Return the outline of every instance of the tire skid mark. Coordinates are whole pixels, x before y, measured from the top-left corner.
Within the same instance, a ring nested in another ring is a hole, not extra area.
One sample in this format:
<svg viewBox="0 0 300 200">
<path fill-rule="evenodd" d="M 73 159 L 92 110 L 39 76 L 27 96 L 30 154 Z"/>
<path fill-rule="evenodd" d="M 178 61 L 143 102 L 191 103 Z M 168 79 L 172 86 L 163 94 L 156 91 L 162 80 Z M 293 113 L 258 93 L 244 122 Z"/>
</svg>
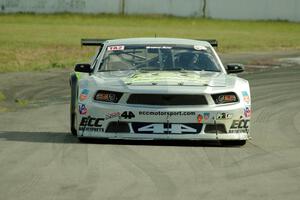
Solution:
<svg viewBox="0 0 300 200">
<path fill-rule="evenodd" d="M 213 161 L 211 159 L 209 155 L 209 153 L 207 149 L 204 149 L 205 155 L 208 162 L 208 164 L 209 164 L 211 169 L 214 169 L 215 166 Z"/>
<path fill-rule="evenodd" d="M 16 155 L 18 155 L 20 159 L 13 165 L 10 164 L 10 169 L 6 170 L 4 175 L 1 175 L 2 179 L 7 180 L 4 182 L 15 182 L 14 187 L 9 188 L 6 192 L 10 195 L 25 196 L 29 193 L 32 192 L 35 187 L 39 185 L 41 177 L 38 166 L 31 167 L 27 168 L 29 162 L 30 164 L 38 154 L 39 150 L 42 145 L 37 145 L 31 146 L 24 151 L 24 146 L 19 144 L 18 146 L 23 150 L 18 152 Z M 11 158 L 15 160 L 15 157 Z"/>
<path fill-rule="evenodd" d="M 116 148 L 115 150 L 115 154 L 119 156 L 120 160 L 123 160 L 121 164 L 125 165 L 124 164 L 124 160 L 125 160 L 127 161 L 125 163 L 129 161 L 146 175 L 148 176 L 155 186 L 157 191 L 157 194 L 162 197 L 167 197 L 169 198 L 173 196 L 176 196 L 176 186 L 172 181 L 169 176 L 164 173 L 160 168 L 156 166 L 151 162 L 129 147 L 121 146 L 123 147 Z"/>
<path fill-rule="evenodd" d="M 29 87 L 29 89 L 25 88 L 19 92 L 18 92 L 15 94 L 16 98 L 23 98 L 25 97 L 26 99 L 35 100 L 42 99 L 50 94 L 53 94 L 50 96 L 56 97 L 52 99 L 56 99 L 59 97 L 63 94 L 64 90 L 58 89 L 57 87 L 53 86 L 49 86 L 46 88 L 41 86 L 39 87 L 33 86 L 35 87 Z"/>
<path fill-rule="evenodd" d="M 143 199 L 138 197 L 142 196 L 140 195 L 136 189 L 139 185 L 137 180 L 134 180 L 134 182 L 130 183 L 124 187 L 118 190 L 115 188 L 114 187 L 113 194 L 106 199 L 113 199 L 111 200 L 118 199 Z M 126 159 L 122 156 L 120 156 L 118 149 L 119 148 L 124 148 L 122 147 L 110 147 L 108 151 L 105 153 L 109 153 L 114 160 L 115 161 L 120 164 L 123 170 L 125 169 L 126 170 L 135 177 L 137 177 L 137 171 L 141 172 L 140 169 L 135 166 L 130 160 Z M 119 150 L 122 151 L 124 150 Z"/>
<path fill-rule="evenodd" d="M 89 154 L 88 150 L 89 146 L 88 144 L 60 144 L 59 153 L 53 161 L 53 165 L 52 167 L 61 169 L 63 170 L 59 171 L 53 181 L 56 182 L 57 192 L 53 194 L 53 198 L 58 199 L 63 199 L 66 194 L 69 196 L 73 196 L 73 198 L 84 199 L 89 199 L 95 189 L 96 185 L 90 183 L 99 180 L 99 175 L 89 162 Z"/>
<path fill-rule="evenodd" d="M 255 148 L 255 149 L 260 151 L 260 153 L 254 154 L 251 155 L 240 160 L 236 163 L 233 163 L 232 167 L 234 167 L 237 165 L 241 165 L 244 161 L 246 165 L 247 164 L 252 162 L 257 162 L 257 160 L 263 160 L 261 161 L 269 160 L 273 163 L 271 164 L 267 163 L 267 165 L 263 165 L 246 171 L 245 170 L 241 170 L 238 174 L 234 173 L 231 173 L 229 177 L 233 179 L 237 179 L 242 178 L 253 176 L 262 175 L 266 176 L 267 174 L 276 172 L 281 173 L 288 173 L 293 178 L 293 174 L 290 173 L 289 170 L 299 168 L 300 166 L 300 162 L 298 161 L 291 161 L 282 156 L 277 152 L 264 150 L 263 148 L 248 141 L 249 145 L 256 147 Z M 255 166 L 262 164 L 260 163 L 256 163 Z M 250 154 L 253 150 L 252 147 L 250 152 Z M 296 149 L 292 147 L 288 149 Z M 275 164 L 272 162 L 276 162 Z M 284 170 L 288 170 L 287 172 Z"/>
<path fill-rule="evenodd" d="M 15 144 L 13 145 L 8 145 L 10 146 L 5 145 L 4 149 L 1 145 L 0 156 L 0 163 L 5 163 L 10 162 L 9 160 L 13 159 L 12 156 L 7 157 L 7 155 L 11 154 L 12 155 L 18 155 L 18 153 L 22 147 L 20 147 L 20 145 Z M 8 133 L 2 132 L 0 132 L 0 138 L 2 138 L 2 135 L 6 135 Z M 4 165 L 0 165 L 0 167 L 4 167 Z M 2 171 L 1 169 L 0 171 Z M 5 139 L 5 136 L 4 137 Z"/>
<path fill-rule="evenodd" d="M 10 167 L 7 169 L 6 173 L 15 173 L 16 168 L 19 168 L 25 162 L 29 159 L 39 153 L 37 152 L 39 151 L 34 151 L 39 147 L 43 145 L 35 146 L 37 145 L 33 146 L 26 145 L 26 149 L 25 150 L 23 145 L 25 145 L 26 144 L 18 143 L 20 144 L 14 144 L 14 146 L 18 146 L 15 148 L 15 153 L 11 152 L 8 154 L 11 156 L 8 156 L 1 161 L 1 163 L 10 163 Z M 1 165 L 4 167 L 5 167 L 5 165 Z"/>
<path fill-rule="evenodd" d="M 297 99 L 298 97 L 299 96 L 294 97 L 294 96 L 287 99 L 285 99 L 280 102 L 277 101 L 278 105 L 279 103 L 283 103 L 285 104 L 281 106 L 277 106 L 277 104 L 272 104 L 270 103 L 266 106 L 262 106 L 259 108 L 256 107 L 254 113 L 259 113 L 253 117 L 252 123 L 261 123 L 272 122 L 274 119 L 279 117 L 286 113 L 287 110 L 289 110 L 289 115 L 292 116 L 293 116 L 299 111 L 295 110 L 295 107 L 300 106 L 299 103 L 290 101 L 290 100 Z M 300 95 L 299 97 L 300 100 Z"/>
<path fill-rule="evenodd" d="M 284 126 L 279 126 L 279 130 L 287 136 L 285 137 L 298 136 L 299 136 L 299 132 L 295 125 L 294 119 L 295 120 L 294 116 L 295 116 L 300 112 L 296 110 L 295 111 L 294 106 L 290 106 L 292 107 L 289 110 L 289 115 L 285 117 L 282 115 L 283 116 L 279 119 L 282 124 L 284 124 Z M 290 142 L 296 146 L 300 145 L 299 144 L 300 138 L 298 137 L 294 137 L 295 139 Z M 290 119 L 289 116 L 292 116 Z"/>
<path fill-rule="evenodd" d="M 224 163 L 230 161 L 223 161 L 226 159 L 228 160 L 230 158 L 232 160 L 234 160 L 234 158 L 227 155 L 231 153 L 230 152 L 230 147 L 226 147 L 229 148 L 229 149 L 222 150 L 219 148 L 213 148 L 215 149 L 208 148 L 204 148 L 204 151 L 207 159 L 211 167 L 211 169 L 218 169 L 223 168 L 225 167 Z"/>
<path fill-rule="evenodd" d="M 279 164 L 275 166 L 271 166 L 269 165 L 262 168 L 257 169 L 253 169 L 245 171 L 241 171 L 237 174 L 235 173 L 233 173 L 229 176 L 235 179 L 245 178 L 248 177 L 262 175 L 266 176 L 268 174 L 276 172 L 283 173 L 283 171 L 288 170 L 295 169 L 300 167 L 300 162 L 296 162 L 294 163 L 289 163 Z"/>
<path fill-rule="evenodd" d="M 256 124 L 260 122 L 260 134 L 268 134 L 271 138 L 271 132 L 267 130 L 267 127 L 271 127 L 274 129 L 278 128 L 279 132 L 290 135 L 292 133 L 298 133 L 295 126 L 294 118 L 287 117 L 288 115 L 293 116 L 299 111 L 295 109 L 300 104 L 296 101 L 300 96 L 298 91 L 300 90 L 299 80 L 299 76 L 287 80 L 283 80 L 275 77 L 270 77 L 267 84 L 263 79 L 263 83 L 259 84 L 255 87 L 252 87 L 252 96 L 254 93 L 253 102 L 253 107 L 258 111 L 254 113 L 254 119 L 251 125 L 252 129 L 258 125 Z M 258 145 L 253 141 L 248 141 L 247 146 L 252 146 L 251 151 L 258 150 L 258 152 L 254 154 L 250 152 L 250 156 L 238 161 L 241 163 L 247 164 L 247 162 L 256 162 L 255 167 L 255 168 L 243 171 L 239 174 L 232 173 L 232 178 L 241 178 L 259 175 L 260 176 L 268 176 L 269 173 L 287 173 L 292 177 L 290 170 L 297 169 L 300 163 L 296 160 L 287 159 L 287 158 L 279 153 L 282 150 L 294 148 L 290 146 L 283 146 L 283 149 L 275 150 L 278 146 L 261 146 L 266 144 L 260 142 L 263 145 Z M 281 141 L 279 145 L 285 145 Z M 265 126 L 267 132 L 263 131 Z M 275 140 L 276 135 L 271 139 Z M 299 140 L 294 143 L 298 144 Z M 270 163 L 266 162 L 267 159 Z M 276 82 L 280 80 L 280 83 Z M 263 162 L 258 162 L 260 160 Z"/>
<path fill-rule="evenodd" d="M 189 166 L 193 173 L 193 178 L 196 184 L 202 184 L 204 179 L 206 184 L 209 184 L 213 182 L 217 175 L 216 173 L 212 173 L 208 176 L 205 171 L 209 171 L 213 168 L 217 168 L 221 166 L 220 165 L 216 166 L 216 163 L 212 161 L 212 159 L 208 152 L 214 150 L 218 152 L 219 153 L 220 152 L 218 148 L 214 148 L 208 147 L 209 148 L 204 147 L 200 148 L 201 147 L 193 147 L 195 148 L 184 149 L 183 152 L 184 152 L 182 156 L 181 156 L 186 162 L 188 166 Z M 214 156 L 215 157 L 215 153 L 212 153 Z M 209 177 L 211 176 L 215 177 L 213 178 Z"/>
<path fill-rule="evenodd" d="M 298 121 L 300 118 L 300 111 L 297 111 L 294 116 L 293 121 L 293 125 L 295 128 L 297 132 L 297 134 L 300 134 L 300 124 L 299 126 L 300 123 Z"/>
<path fill-rule="evenodd" d="M 40 179 L 41 179 L 41 175 L 37 174 L 33 174 L 29 181 L 26 181 L 21 184 L 20 188 L 17 188 L 15 192 L 19 194 L 17 195 L 22 195 L 22 196 L 27 194 L 29 192 L 33 190 L 34 190 L 35 186 L 39 185 Z"/>
<path fill-rule="evenodd" d="M 69 145 L 67 145 L 63 144 L 62 147 L 62 152 L 61 161 L 62 165 L 64 165 L 68 164 L 68 160 L 77 156 L 79 156 L 81 163 L 79 164 L 83 164 L 87 166 L 89 165 L 89 159 L 88 148 L 89 148 L 88 144 Z M 80 153 L 79 155 L 77 154 Z"/>
<path fill-rule="evenodd" d="M 60 135 L 62 136 L 58 136 L 49 138 L 49 142 L 51 143 L 46 145 L 51 149 L 47 161 L 46 161 L 39 167 L 43 168 L 47 168 L 48 167 L 59 159 L 61 154 L 62 154 L 64 149 L 67 143 L 68 145 L 69 143 L 70 142 L 66 142 L 66 144 L 61 142 L 63 139 L 63 141 L 67 141 L 67 135 L 65 134 Z M 43 150 L 45 150 L 46 149 L 44 145 Z"/>
<path fill-rule="evenodd" d="M 230 165 L 229 167 L 234 167 L 238 165 L 239 166 L 244 162 L 246 162 L 259 158 L 267 156 L 273 156 L 277 158 L 275 159 L 280 158 L 274 152 L 270 151 L 267 150 L 255 144 L 248 140 L 247 145 L 247 146 L 251 148 L 245 148 L 243 149 L 247 155 L 242 158 L 237 160 Z"/>
<path fill-rule="evenodd" d="M 191 148 L 187 150 L 184 150 L 183 156 L 180 156 L 187 162 L 185 162 L 189 167 L 191 170 L 191 171 L 193 174 L 192 179 L 193 177 L 193 182 L 198 183 L 200 182 L 200 177 L 199 166 L 202 166 L 197 164 L 199 164 L 199 160 L 190 159 L 196 157 L 197 159 L 197 153 L 196 153 L 194 148 Z"/>
<path fill-rule="evenodd" d="M 250 124 L 254 123 L 263 123 L 271 121 L 270 116 L 274 115 L 274 111 L 272 111 L 269 109 L 265 107 L 264 107 L 260 109 L 256 109 L 260 111 L 258 112 L 259 111 L 255 111 L 255 113 L 259 113 L 254 117 L 253 116 L 254 120 L 250 122 L 252 123 Z"/>
<path fill-rule="evenodd" d="M 128 199 L 129 200 L 138 199 L 142 199 L 141 194 L 138 193 L 138 191 L 132 189 L 139 187 L 138 186 L 137 182 L 135 182 L 128 185 L 123 188 L 118 192 L 114 192 L 116 193 L 111 196 L 107 198 L 110 200 L 118 200 L 116 199 L 124 200 Z"/>
<path fill-rule="evenodd" d="M 252 100 L 256 105 L 260 105 L 260 107 L 264 107 L 262 106 L 265 105 L 269 105 L 269 106 L 273 105 L 269 103 L 282 103 L 283 101 L 287 102 L 293 100 L 298 97 L 299 97 L 298 90 L 299 92 L 300 88 L 298 88 L 293 91 L 289 90 L 289 92 L 283 93 L 284 92 L 276 93 L 271 93 L 271 95 L 267 96 L 269 95 L 259 94 L 261 95 L 254 94 L 254 96 L 252 99 Z M 263 105 L 261 105 L 262 103 Z"/>
</svg>

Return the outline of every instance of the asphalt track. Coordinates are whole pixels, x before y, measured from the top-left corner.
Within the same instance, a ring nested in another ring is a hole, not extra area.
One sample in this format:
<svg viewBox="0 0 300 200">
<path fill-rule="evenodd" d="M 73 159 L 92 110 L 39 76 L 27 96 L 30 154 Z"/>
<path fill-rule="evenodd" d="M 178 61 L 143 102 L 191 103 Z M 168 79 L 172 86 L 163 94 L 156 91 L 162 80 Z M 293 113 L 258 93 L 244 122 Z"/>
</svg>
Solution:
<svg viewBox="0 0 300 200">
<path fill-rule="evenodd" d="M 221 147 L 215 144 L 207 143 L 171 142 L 166 143 L 120 142 L 110 142 L 80 143 L 68 133 L 68 105 L 64 103 L 55 103 L 32 108 L 18 110 L 13 112 L 0 113 L 0 200 L 17 200 L 21 199 L 36 200 L 61 200 L 138 199 L 168 199 L 172 200 L 193 199 L 281 199 L 299 199 L 300 191 L 300 67 L 287 67 L 274 70 L 242 75 L 250 81 L 252 92 L 253 109 L 251 133 L 253 138 L 244 147 Z"/>
</svg>

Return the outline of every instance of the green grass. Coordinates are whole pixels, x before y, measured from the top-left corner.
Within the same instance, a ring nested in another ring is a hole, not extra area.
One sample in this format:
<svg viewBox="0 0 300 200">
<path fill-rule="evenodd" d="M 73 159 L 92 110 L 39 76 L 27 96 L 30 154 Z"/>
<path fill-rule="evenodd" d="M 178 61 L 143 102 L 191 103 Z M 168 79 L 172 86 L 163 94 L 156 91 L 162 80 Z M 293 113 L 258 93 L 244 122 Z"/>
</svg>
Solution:
<svg viewBox="0 0 300 200">
<path fill-rule="evenodd" d="M 0 91 L 0 102 L 4 101 L 6 98 L 7 97 L 3 94 L 4 93 Z"/>
<path fill-rule="evenodd" d="M 131 16 L 97 15 L 61 14 L 48 15 L 22 14 L 11 14 L 7 15 L 0 15 L 0 72 L 40 70 L 52 68 L 61 68 L 72 67 L 75 63 L 89 61 L 95 50 L 92 48 L 80 47 L 80 38 L 111 38 L 134 37 L 151 37 L 156 35 L 163 37 L 202 38 L 209 38 L 218 39 L 220 46 L 218 50 L 222 52 L 239 52 L 260 51 L 289 50 L 300 49 L 300 23 L 294 23 L 275 21 L 233 21 L 217 20 L 194 18 L 184 18 L 160 16 Z"/>
<path fill-rule="evenodd" d="M 15 102 L 16 104 L 22 107 L 24 107 L 28 105 L 29 104 L 29 100 L 25 99 L 16 99 Z"/>
<path fill-rule="evenodd" d="M 6 100 L 6 96 L 3 94 L 4 93 L 0 91 L 0 103 Z M 6 112 L 7 110 L 7 108 L 0 105 L 0 114 L 2 112 Z"/>
</svg>

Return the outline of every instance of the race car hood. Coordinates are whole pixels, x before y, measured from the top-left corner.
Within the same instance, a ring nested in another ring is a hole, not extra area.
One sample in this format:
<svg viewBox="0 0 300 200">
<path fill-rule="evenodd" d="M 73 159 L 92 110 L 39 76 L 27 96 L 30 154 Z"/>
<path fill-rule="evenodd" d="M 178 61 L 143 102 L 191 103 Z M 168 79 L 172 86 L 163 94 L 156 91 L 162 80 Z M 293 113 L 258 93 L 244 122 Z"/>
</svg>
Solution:
<svg viewBox="0 0 300 200">
<path fill-rule="evenodd" d="M 98 73 L 95 77 L 95 81 L 105 82 L 105 85 L 116 86 L 118 87 L 135 86 L 195 86 L 225 87 L 234 77 L 230 76 L 223 73 L 217 72 L 212 72 L 190 71 L 152 71 L 145 72 L 133 71 L 115 71 L 113 72 L 104 72 Z"/>
</svg>

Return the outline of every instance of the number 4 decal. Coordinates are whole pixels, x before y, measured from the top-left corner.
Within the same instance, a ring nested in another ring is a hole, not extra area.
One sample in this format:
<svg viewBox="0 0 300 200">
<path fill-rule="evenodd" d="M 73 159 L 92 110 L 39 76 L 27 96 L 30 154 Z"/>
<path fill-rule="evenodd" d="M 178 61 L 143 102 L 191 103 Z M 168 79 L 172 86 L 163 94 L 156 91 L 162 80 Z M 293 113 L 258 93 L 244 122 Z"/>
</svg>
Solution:
<svg viewBox="0 0 300 200">
<path fill-rule="evenodd" d="M 145 126 L 138 129 L 139 132 L 144 132 L 159 133 L 164 133 L 164 124 L 152 124 Z"/>
<path fill-rule="evenodd" d="M 125 119 L 128 119 L 135 118 L 135 115 L 130 111 L 126 111 L 122 113 L 121 116 L 122 117 Z"/>
<path fill-rule="evenodd" d="M 196 133 L 197 131 L 197 130 L 188 126 L 181 124 L 171 124 L 171 129 L 168 130 L 172 132 L 170 133 L 182 133 L 186 132 L 191 133 Z"/>
<path fill-rule="evenodd" d="M 166 128 L 165 129 L 164 124 L 152 124 L 145 126 L 138 129 L 139 132 L 143 132 L 160 133 L 195 133 L 197 132 L 197 130 L 188 126 L 181 124 L 171 124 L 171 126 L 170 128 Z"/>
</svg>

